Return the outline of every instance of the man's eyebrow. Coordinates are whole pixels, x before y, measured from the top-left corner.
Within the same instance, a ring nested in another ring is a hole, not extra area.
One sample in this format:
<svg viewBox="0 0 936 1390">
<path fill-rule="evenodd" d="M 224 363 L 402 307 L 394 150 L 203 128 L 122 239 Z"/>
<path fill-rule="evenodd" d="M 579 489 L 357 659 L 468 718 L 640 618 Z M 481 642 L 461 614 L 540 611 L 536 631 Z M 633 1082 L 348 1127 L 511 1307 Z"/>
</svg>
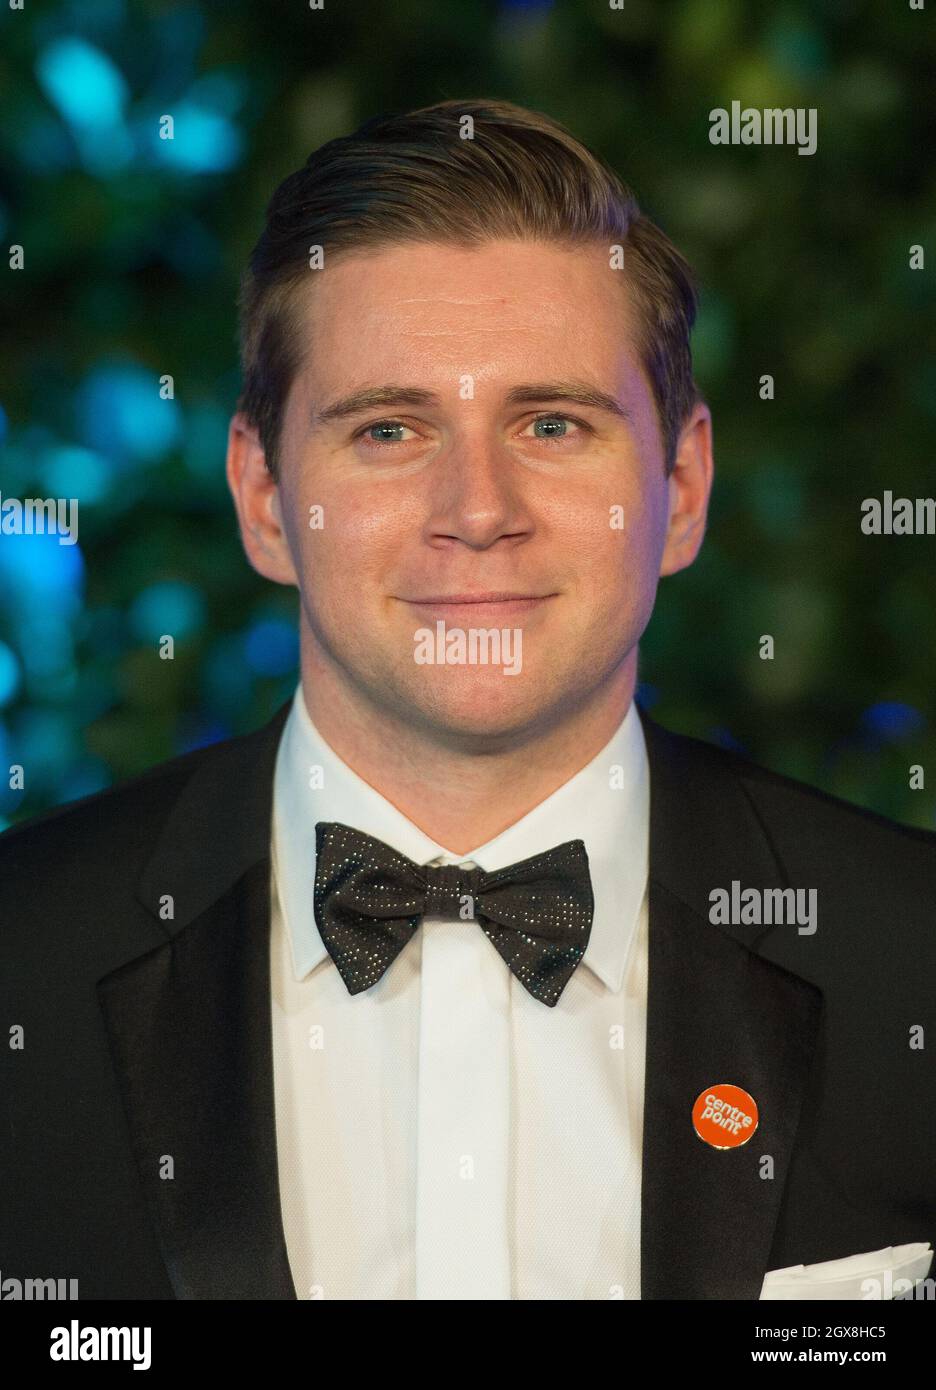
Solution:
<svg viewBox="0 0 936 1390">
<path fill-rule="evenodd" d="M 435 393 L 422 388 L 398 385 L 385 385 L 361 388 L 313 413 L 312 422 L 313 427 L 375 409 L 409 406 L 438 406 L 441 398 Z M 511 405 L 541 402 L 566 401 L 597 409 L 629 421 L 633 418 L 615 397 L 585 382 L 565 380 L 519 385 L 507 392 L 506 404 Z"/>
<path fill-rule="evenodd" d="M 569 380 L 524 385 L 513 388 L 507 395 L 507 404 L 531 404 L 540 401 L 568 401 L 610 413 L 628 421 L 632 420 L 632 415 L 614 396 L 582 381 Z"/>
<path fill-rule="evenodd" d="M 390 385 L 361 388 L 312 414 L 312 427 L 374 409 L 404 405 L 417 406 L 438 404 L 437 394 L 421 388 Z"/>
</svg>

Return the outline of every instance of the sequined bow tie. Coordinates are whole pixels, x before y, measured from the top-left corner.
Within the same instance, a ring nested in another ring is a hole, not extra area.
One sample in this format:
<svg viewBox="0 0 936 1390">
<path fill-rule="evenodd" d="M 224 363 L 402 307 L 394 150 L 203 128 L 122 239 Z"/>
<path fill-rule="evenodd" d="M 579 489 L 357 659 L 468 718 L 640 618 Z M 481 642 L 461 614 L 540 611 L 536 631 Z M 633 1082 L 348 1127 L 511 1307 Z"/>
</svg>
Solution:
<svg viewBox="0 0 936 1390">
<path fill-rule="evenodd" d="M 427 915 L 476 920 L 513 973 L 535 999 L 554 1007 L 585 951 L 591 929 L 593 896 L 584 842 L 573 840 L 494 872 L 459 866 L 420 866 L 375 838 L 340 823 L 320 822 L 316 824 L 315 920 L 327 949 L 352 995 L 369 988 L 381 977 Z"/>
</svg>

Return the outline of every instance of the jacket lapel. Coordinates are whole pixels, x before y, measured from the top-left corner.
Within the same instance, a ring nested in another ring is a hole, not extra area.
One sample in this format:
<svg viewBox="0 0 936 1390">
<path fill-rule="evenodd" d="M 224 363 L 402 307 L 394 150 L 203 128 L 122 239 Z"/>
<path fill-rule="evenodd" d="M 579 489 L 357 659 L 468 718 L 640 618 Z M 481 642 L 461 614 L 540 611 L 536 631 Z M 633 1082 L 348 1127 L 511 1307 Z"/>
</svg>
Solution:
<svg viewBox="0 0 936 1390">
<path fill-rule="evenodd" d="M 786 887 L 785 876 L 739 778 L 719 752 L 666 732 L 641 710 L 650 766 L 651 829 L 650 840 L 648 1002 L 642 1181 L 642 1299 L 758 1299 L 766 1272 L 821 1014 L 821 993 L 816 986 L 759 955 L 754 944 L 763 927 L 717 926 L 708 921 L 709 892 L 738 880 L 746 887 Z M 758 1104 L 759 1126 L 751 1140 L 735 1149 L 717 1150 L 698 1138 L 691 1120 L 692 1105 L 704 1089 L 726 1081 L 747 1090 Z"/>
<path fill-rule="evenodd" d="M 167 931 L 166 943 L 124 964 L 98 982 L 98 991 L 139 1175 L 177 1299 L 295 1299 L 280 1211 L 275 1134 L 269 961 L 270 819 L 276 749 L 289 704 L 257 733 L 208 750 L 173 807 L 140 882 L 138 898 Z"/>
</svg>

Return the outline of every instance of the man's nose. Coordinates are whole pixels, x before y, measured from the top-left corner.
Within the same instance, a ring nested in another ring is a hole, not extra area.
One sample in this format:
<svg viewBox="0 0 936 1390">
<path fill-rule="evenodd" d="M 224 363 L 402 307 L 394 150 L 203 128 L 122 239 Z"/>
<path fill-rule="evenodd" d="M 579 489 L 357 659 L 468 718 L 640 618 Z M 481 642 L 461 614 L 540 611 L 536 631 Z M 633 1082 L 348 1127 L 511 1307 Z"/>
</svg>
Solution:
<svg viewBox="0 0 936 1390">
<path fill-rule="evenodd" d="M 520 469 L 507 450 L 495 440 L 476 435 L 454 442 L 444 458 L 439 459 L 431 480 L 426 528 L 428 540 L 435 542 L 456 539 L 475 548 L 485 548 L 506 537 L 522 538 L 533 530 L 528 494 Z"/>
</svg>

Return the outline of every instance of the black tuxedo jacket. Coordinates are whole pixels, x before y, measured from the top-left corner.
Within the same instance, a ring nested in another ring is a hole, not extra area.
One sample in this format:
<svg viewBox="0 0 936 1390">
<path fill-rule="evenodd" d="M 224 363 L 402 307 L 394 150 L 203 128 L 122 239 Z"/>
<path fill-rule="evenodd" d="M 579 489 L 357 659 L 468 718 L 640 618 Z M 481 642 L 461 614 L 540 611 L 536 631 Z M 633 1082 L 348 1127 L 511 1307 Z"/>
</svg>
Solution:
<svg viewBox="0 0 936 1390">
<path fill-rule="evenodd" d="M 650 762 L 649 980 L 642 1180 L 642 1296 L 646 1299 L 758 1299 L 765 1271 L 936 1237 L 936 835 L 899 826 L 701 742 L 667 732 L 641 711 Z M 134 780 L 10 830 L 0 838 L 0 1028 L 3 1074 L 0 1107 L 0 1278 L 78 1278 L 80 1299 L 294 1299 L 279 1202 L 275 1139 L 268 951 L 271 799 L 275 753 L 288 707 L 257 732 L 177 758 Z M 709 893 L 736 880 L 744 887 L 817 889 L 818 930 L 711 924 Z M 740 1085 L 758 1102 L 760 1122 L 753 1139 L 741 1147 L 719 1152 L 696 1137 L 691 1107 L 704 1088 L 723 1081 Z M 925 1029 L 922 1050 L 909 1045 L 914 1027 Z M 159 913 L 166 894 L 174 901 L 174 917 Z"/>
</svg>

